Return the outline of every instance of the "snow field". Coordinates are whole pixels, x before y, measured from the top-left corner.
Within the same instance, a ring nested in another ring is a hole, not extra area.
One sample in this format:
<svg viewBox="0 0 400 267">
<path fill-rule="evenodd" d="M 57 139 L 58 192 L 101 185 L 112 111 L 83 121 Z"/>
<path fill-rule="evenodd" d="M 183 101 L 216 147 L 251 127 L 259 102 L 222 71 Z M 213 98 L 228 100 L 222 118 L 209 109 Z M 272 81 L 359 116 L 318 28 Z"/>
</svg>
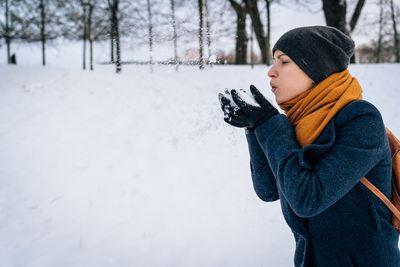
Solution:
<svg viewBox="0 0 400 267">
<path fill-rule="evenodd" d="M 0 266 L 293 266 L 294 239 L 281 214 L 279 202 L 265 203 L 258 199 L 252 187 L 247 146 L 243 130 L 231 127 L 224 122 L 217 95 L 225 88 L 242 88 L 246 90 L 252 83 L 270 99 L 274 99 L 268 85 L 267 68 L 263 66 L 250 67 L 218 66 L 202 71 L 193 66 L 180 67 L 179 73 L 170 66 L 156 66 L 153 74 L 149 73 L 148 66 L 125 65 L 120 75 L 114 74 L 112 66 L 95 66 L 96 70 L 92 72 L 52 67 L 14 66 L 0 65 L 0 214 Z M 351 75 L 357 77 L 364 90 L 364 98 L 376 105 L 381 112 L 387 127 L 400 137 L 400 123 L 397 118 L 397 102 L 400 98 L 399 81 L 400 65 L 392 64 L 350 66 Z"/>
</svg>

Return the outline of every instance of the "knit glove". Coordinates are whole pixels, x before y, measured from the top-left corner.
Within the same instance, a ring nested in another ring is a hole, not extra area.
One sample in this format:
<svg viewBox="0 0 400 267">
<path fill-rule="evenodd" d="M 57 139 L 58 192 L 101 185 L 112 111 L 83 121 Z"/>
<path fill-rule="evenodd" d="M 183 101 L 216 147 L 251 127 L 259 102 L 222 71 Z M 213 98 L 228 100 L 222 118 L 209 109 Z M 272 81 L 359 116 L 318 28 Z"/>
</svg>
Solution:
<svg viewBox="0 0 400 267">
<path fill-rule="evenodd" d="M 246 123 L 246 119 L 245 119 L 243 111 L 240 110 L 235 103 L 231 103 L 233 102 L 228 98 L 231 98 L 230 93 L 229 91 L 225 91 L 226 96 L 225 94 L 220 93 L 218 95 L 222 110 L 224 113 L 224 121 L 233 126 L 241 128 L 249 126 Z"/>
<path fill-rule="evenodd" d="M 253 95 L 254 99 L 258 104 L 247 101 L 240 96 L 238 92 L 234 89 L 231 90 L 232 99 L 236 104 L 239 108 L 241 112 L 241 116 L 244 117 L 243 125 L 245 125 L 249 130 L 253 130 L 258 126 L 265 122 L 274 115 L 279 114 L 278 110 L 264 97 L 254 85 L 251 85 L 250 88 L 251 94 Z"/>
</svg>

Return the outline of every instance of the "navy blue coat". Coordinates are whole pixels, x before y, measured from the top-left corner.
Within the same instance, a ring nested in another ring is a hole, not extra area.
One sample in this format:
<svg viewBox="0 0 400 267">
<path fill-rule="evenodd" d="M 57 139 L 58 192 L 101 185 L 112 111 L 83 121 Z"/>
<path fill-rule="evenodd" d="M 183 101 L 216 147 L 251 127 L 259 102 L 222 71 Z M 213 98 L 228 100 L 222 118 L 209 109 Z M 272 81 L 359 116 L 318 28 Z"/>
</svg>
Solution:
<svg viewBox="0 0 400 267">
<path fill-rule="evenodd" d="M 259 198 L 265 201 L 272 201 L 280 199 L 283 215 L 294 235 L 296 246 L 294 260 L 295 266 L 314 266 L 329 267 L 348 266 L 375 267 L 400 266 L 400 254 L 398 246 L 398 234 L 390 223 L 391 211 L 359 181 L 364 175 L 390 199 L 391 193 L 391 156 L 384 125 L 379 111 L 369 101 L 357 100 L 348 104 L 337 113 L 327 125 L 315 142 L 302 148 L 297 142 L 293 126 L 287 117 L 281 114 L 274 116 L 251 132 L 246 130 L 246 135 L 249 146 L 251 171 L 254 188 Z"/>
</svg>

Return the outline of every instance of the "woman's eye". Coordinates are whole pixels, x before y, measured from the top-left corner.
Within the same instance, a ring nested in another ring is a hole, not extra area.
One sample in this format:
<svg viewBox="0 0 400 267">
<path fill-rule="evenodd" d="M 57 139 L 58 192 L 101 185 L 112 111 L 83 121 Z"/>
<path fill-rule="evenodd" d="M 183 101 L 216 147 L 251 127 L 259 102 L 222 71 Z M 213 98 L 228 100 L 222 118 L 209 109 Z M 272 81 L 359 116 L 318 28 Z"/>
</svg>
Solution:
<svg viewBox="0 0 400 267">
<path fill-rule="evenodd" d="M 282 64 L 286 64 L 290 62 L 287 61 L 282 61 Z"/>
</svg>

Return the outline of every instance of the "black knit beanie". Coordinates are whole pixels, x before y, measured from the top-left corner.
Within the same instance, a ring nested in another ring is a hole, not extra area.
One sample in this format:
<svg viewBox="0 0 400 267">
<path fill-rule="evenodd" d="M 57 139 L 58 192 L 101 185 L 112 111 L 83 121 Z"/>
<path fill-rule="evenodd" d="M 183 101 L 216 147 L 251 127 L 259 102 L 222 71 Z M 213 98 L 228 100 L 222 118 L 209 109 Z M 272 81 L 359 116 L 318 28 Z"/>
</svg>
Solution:
<svg viewBox="0 0 400 267">
<path fill-rule="evenodd" d="M 280 50 L 294 61 L 314 82 L 319 83 L 332 74 L 347 69 L 350 59 L 354 52 L 354 41 L 349 37 L 337 29 L 329 26 L 312 26 L 310 27 L 302 27 L 293 29 L 285 33 L 276 43 L 273 48 L 272 53 L 274 54 L 275 50 Z"/>
</svg>

